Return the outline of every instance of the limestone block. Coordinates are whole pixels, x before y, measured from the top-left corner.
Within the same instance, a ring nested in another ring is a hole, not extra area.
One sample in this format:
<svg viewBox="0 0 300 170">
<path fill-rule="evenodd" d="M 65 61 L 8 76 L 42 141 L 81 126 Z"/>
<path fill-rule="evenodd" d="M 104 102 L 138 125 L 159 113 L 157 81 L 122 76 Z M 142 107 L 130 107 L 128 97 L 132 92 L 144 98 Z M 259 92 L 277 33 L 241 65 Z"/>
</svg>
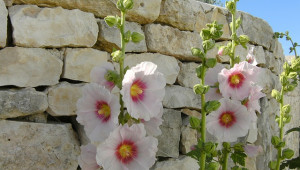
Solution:
<svg viewBox="0 0 300 170">
<path fill-rule="evenodd" d="M 180 141 L 181 151 L 184 155 L 185 154 L 191 151 L 191 149 L 195 144 L 196 146 L 198 142 L 197 141 L 197 130 L 193 129 L 189 128 L 191 127 L 186 126 L 182 126 L 181 129 L 181 143 Z"/>
<path fill-rule="evenodd" d="M 241 60 L 241 61 L 245 61 L 248 53 L 249 53 L 249 51 L 252 47 L 254 48 L 253 51 L 253 55 L 255 56 L 258 66 L 263 66 L 265 67 L 267 63 L 266 59 L 266 55 L 264 50 L 262 46 L 256 46 L 248 44 L 246 49 L 239 45 L 236 47 L 235 56 L 239 56 Z"/>
<path fill-rule="evenodd" d="M 269 69 L 264 68 L 260 68 L 260 72 L 259 72 L 257 80 L 257 84 L 263 88 L 262 92 L 270 94 L 273 88 L 274 90 L 274 88 L 278 89 L 279 81 L 278 77 L 272 73 Z"/>
<path fill-rule="evenodd" d="M 2 120 L 0 123 L 0 161 L 0 169 L 54 169 L 77 169 L 78 164 L 77 161 L 77 157 L 79 154 L 79 144 L 72 128 L 71 124 L 51 124 L 35 123 L 11 121 Z"/>
<path fill-rule="evenodd" d="M 218 57 L 220 61 L 220 62 L 224 63 L 226 63 L 224 62 L 229 63 L 230 59 L 231 58 L 227 55 L 222 56 L 218 56 L 218 50 L 220 46 L 225 46 L 230 42 L 228 41 L 220 41 L 222 42 L 217 42 L 213 48 L 214 49 L 212 49 L 208 51 L 206 56 L 208 57 L 206 58 L 216 58 Z"/>
<path fill-rule="evenodd" d="M 146 41 L 148 49 L 148 51 L 153 52 L 157 52 L 163 54 L 174 56 L 182 60 L 191 61 L 199 61 L 200 59 L 191 55 L 191 47 L 200 47 L 202 42 L 199 34 L 192 32 L 185 31 L 181 31 L 175 28 L 167 26 L 163 26 L 159 24 L 149 24 L 145 26 L 145 31 Z"/>
<path fill-rule="evenodd" d="M 25 88 L 27 89 L 15 90 L 0 90 L 0 119 L 13 118 L 21 116 L 31 115 L 44 112 L 47 108 L 48 106 L 47 97 L 45 93 L 41 92 L 37 92 L 35 89 L 31 88 Z"/>
<path fill-rule="evenodd" d="M 190 109 L 185 108 L 180 111 L 185 114 L 185 115 L 197 117 L 201 117 L 201 113 L 195 110 L 192 110 Z"/>
<path fill-rule="evenodd" d="M 161 131 L 162 131 L 162 135 L 158 136 L 158 151 L 156 155 L 158 156 L 167 157 L 172 157 L 177 158 L 179 155 L 179 148 L 180 134 L 180 130 L 182 123 L 181 116 L 181 112 L 179 111 L 174 110 L 170 109 L 164 109 L 163 117 L 163 123 L 160 127 Z"/>
<path fill-rule="evenodd" d="M 159 162 L 158 162 L 150 169 L 153 170 L 198 170 L 200 168 L 196 160 L 190 157 L 186 156 L 180 156 L 180 158 L 176 159 L 170 159 L 165 161 Z"/>
<path fill-rule="evenodd" d="M 280 59 L 276 59 L 276 58 L 273 53 L 266 50 L 265 51 L 266 67 L 268 67 L 271 71 L 277 75 L 280 75 L 283 69 L 282 67 L 283 63 Z"/>
<path fill-rule="evenodd" d="M 195 85 L 200 83 L 200 79 L 198 78 L 196 73 L 196 69 L 199 65 L 199 64 L 191 62 L 189 63 L 180 63 L 180 71 L 178 77 L 178 82 L 181 86 L 186 87 L 193 88 L 194 86 Z"/>
<path fill-rule="evenodd" d="M 179 66 L 177 60 L 173 57 L 168 56 L 157 53 L 143 53 L 139 54 L 127 54 L 124 61 L 124 65 L 127 66 L 132 67 L 144 61 L 148 61 L 152 62 L 157 65 L 157 67 L 158 71 L 162 73 L 165 76 L 167 85 L 168 84 L 174 84 L 176 80 L 179 73 Z M 116 66 L 116 68 L 118 67 L 120 66 Z"/>
<path fill-rule="evenodd" d="M 192 89 L 175 85 L 169 85 L 171 86 L 166 86 L 165 90 L 166 90 L 164 99 L 163 100 L 163 105 L 167 108 L 181 108 L 185 107 L 192 108 L 201 109 L 201 96 L 194 93 Z"/>
<path fill-rule="evenodd" d="M 7 21 L 8 11 L 5 4 L 3 0 L 0 0 L 0 28 L 1 32 L 0 30 L 0 48 L 6 46 L 7 34 L 7 25 L 8 19 Z"/>
<path fill-rule="evenodd" d="M 99 30 L 99 34 L 97 44 L 93 47 L 103 50 L 107 51 L 112 52 L 113 48 L 117 49 L 121 49 L 121 44 L 120 33 L 119 29 L 115 27 L 110 27 L 106 24 L 104 20 L 98 20 Z M 146 52 L 147 50 L 146 44 L 145 40 L 143 40 L 138 43 L 129 42 L 126 46 L 125 52 Z M 133 22 L 126 22 L 125 27 L 125 31 L 126 33 L 129 29 L 132 32 L 137 32 L 143 34 L 144 34 L 140 24 Z"/>
<path fill-rule="evenodd" d="M 285 58 L 284 52 L 283 48 L 281 44 L 278 40 L 275 40 L 274 52 L 273 53 L 275 58 L 277 59 L 284 60 Z"/>
<path fill-rule="evenodd" d="M 77 132 L 80 143 L 80 145 L 86 145 L 92 142 L 90 140 L 87 136 L 84 130 L 84 126 L 78 123 L 76 119 L 76 117 L 72 117 L 71 120 L 72 120 L 72 124 L 75 128 L 76 132 Z"/>
<path fill-rule="evenodd" d="M 11 85 L 22 87 L 33 87 L 47 85 L 53 85 L 57 84 L 61 74 L 62 70 L 63 62 L 55 56 L 45 49 L 33 48 L 12 47 L 8 47 L 0 51 L 0 86 Z"/>
<path fill-rule="evenodd" d="M 13 36 L 14 42 L 17 46 L 32 47 L 61 47 L 65 46 L 74 47 L 92 47 L 96 42 L 98 34 L 98 26 L 95 18 L 93 14 L 89 13 L 83 12 L 77 9 L 71 10 L 64 9 L 60 7 L 54 8 L 40 8 L 35 5 L 17 5 L 9 8 L 9 14 L 11 21 L 13 29 Z"/>
<path fill-rule="evenodd" d="M 64 0 L 62 1 L 52 0 L 6 0 L 8 5 L 13 3 L 18 4 L 34 4 L 39 6 L 43 6 L 50 7 L 60 6 L 67 9 L 79 9 L 82 11 L 90 12 L 99 17 L 103 18 L 109 15 L 114 15 L 119 14 L 119 10 L 116 8 L 116 4 L 117 0 Z M 138 22 L 142 24 L 151 23 L 157 19 L 159 15 L 160 9 L 161 0 L 135 0 L 133 9 L 130 10 L 127 15 L 129 20 Z"/>
<path fill-rule="evenodd" d="M 81 81 L 90 82 L 90 73 L 93 68 L 93 67 L 101 65 L 109 59 L 109 54 L 106 52 L 90 48 L 79 48 L 77 49 L 67 48 L 65 52 L 64 72 L 63 73 L 62 77 L 64 78 Z"/>
<path fill-rule="evenodd" d="M 48 90 L 48 100 L 49 106 L 47 110 L 48 113 L 53 116 L 69 116 L 76 115 L 76 105 L 77 101 L 82 95 L 81 91 L 84 84 L 72 84 L 65 82 L 63 82 L 55 86 L 50 87 Z"/>
<path fill-rule="evenodd" d="M 30 122 L 43 123 L 47 123 L 47 120 L 48 114 L 45 112 L 41 113 L 39 113 L 35 114 L 22 117 L 17 117 L 19 118 L 13 120 L 23 121 Z"/>
</svg>

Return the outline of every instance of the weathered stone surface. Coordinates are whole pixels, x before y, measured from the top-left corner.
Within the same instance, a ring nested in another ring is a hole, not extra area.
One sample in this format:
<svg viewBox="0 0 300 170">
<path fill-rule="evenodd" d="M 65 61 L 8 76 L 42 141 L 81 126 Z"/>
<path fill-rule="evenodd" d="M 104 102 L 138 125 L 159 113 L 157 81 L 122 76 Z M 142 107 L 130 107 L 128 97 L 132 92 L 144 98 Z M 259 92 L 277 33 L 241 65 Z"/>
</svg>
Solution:
<svg viewBox="0 0 300 170">
<path fill-rule="evenodd" d="M 278 40 L 275 40 L 275 44 L 274 51 L 273 53 L 275 58 L 277 59 L 284 60 L 285 58 L 284 51 L 281 44 Z"/>
<path fill-rule="evenodd" d="M 220 62 L 224 63 L 226 63 L 224 62 L 229 63 L 230 59 L 231 58 L 227 55 L 222 56 L 218 56 L 218 50 L 220 46 L 225 46 L 230 42 L 228 41 L 220 41 L 222 42 L 217 42 L 213 48 L 214 49 L 212 49 L 208 51 L 206 56 L 208 57 L 206 58 L 216 58 L 218 57 L 220 61 Z"/>
<path fill-rule="evenodd" d="M 42 112 L 44 113 L 41 113 L 30 115 L 23 117 L 16 118 L 18 119 L 16 120 L 30 122 L 43 123 L 47 123 L 47 118 L 48 114 L 46 112 Z"/>
<path fill-rule="evenodd" d="M 17 5 L 9 8 L 9 14 L 13 28 L 13 36 L 14 42 L 17 46 L 32 47 L 61 47 L 65 46 L 76 47 L 92 47 L 96 42 L 98 34 L 98 26 L 95 18 L 93 14 L 89 13 L 83 12 L 77 9 L 73 10 L 67 10 L 60 7 L 54 8 L 40 8 L 35 5 Z"/>
<path fill-rule="evenodd" d="M 59 84 L 48 89 L 48 100 L 49 106 L 47 110 L 47 112 L 53 116 L 69 116 L 76 115 L 76 105 L 77 101 L 82 95 L 81 91 L 84 84 L 72 84 L 65 82 L 63 82 Z"/>
<path fill-rule="evenodd" d="M 109 15 L 114 15 L 119 14 L 119 10 L 116 8 L 116 4 L 117 0 L 96 0 L 98 1 L 92 0 L 62 0 L 64 1 L 51 0 L 6 0 L 7 5 L 10 6 L 14 3 L 15 4 L 34 4 L 40 6 L 52 7 L 59 6 L 69 9 L 79 9 L 83 11 L 94 13 L 97 16 L 103 18 Z M 159 16 L 161 0 L 135 0 L 133 9 L 129 10 L 127 18 L 132 21 L 135 21 L 142 24 L 150 23 L 156 20 Z"/>
<path fill-rule="evenodd" d="M 181 129 L 181 143 L 180 141 L 181 151 L 184 155 L 185 154 L 191 151 L 191 149 L 195 144 L 196 146 L 198 142 L 197 141 L 197 130 L 193 129 L 189 128 L 191 127 L 186 126 L 182 126 Z"/>
<path fill-rule="evenodd" d="M 76 170 L 78 165 L 77 161 L 77 157 L 79 154 L 79 145 L 74 132 L 70 124 L 50 124 L 34 123 L 10 121 L 1 120 L 0 123 L 0 161 L 0 169 L 54 169 L 71 169 Z"/>
<path fill-rule="evenodd" d="M 106 52 L 97 50 L 90 48 L 85 48 L 75 49 L 70 48 L 66 49 L 65 54 L 64 71 L 62 77 L 64 78 L 81 81 L 90 82 L 90 72 L 93 68 L 94 67 L 102 64 L 108 60 L 110 55 Z"/>
<path fill-rule="evenodd" d="M 145 32 L 147 47 L 148 47 L 148 51 L 153 52 L 157 52 L 163 54 L 174 56 L 182 60 L 191 61 L 199 61 L 200 59 L 191 55 L 191 47 L 200 47 L 202 41 L 199 34 L 192 32 L 185 31 L 181 31 L 175 28 L 167 26 L 163 26 L 159 24 L 149 24 L 145 26 Z"/>
<path fill-rule="evenodd" d="M 176 159 L 170 159 L 165 161 L 159 162 L 158 162 L 150 169 L 153 170 L 198 170 L 199 168 L 199 166 L 196 160 L 190 157 L 186 156 L 180 156 L 180 158 Z"/>
<path fill-rule="evenodd" d="M 164 99 L 163 100 L 163 105 L 168 108 L 182 108 L 186 107 L 191 108 L 201 109 L 201 96 L 194 93 L 192 89 L 183 87 L 176 85 L 169 85 L 171 86 L 166 86 L 165 90 L 166 90 Z"/>
<path fill-rule="evenodd" d="M 0 28 L 1 32 L 0 30 L 0 47 L 4 47 L 6 46 L 7 34 L 7 27 L 8 19 L 7 21 L 8 11 L 5 4 L 3 0 L 0 0 Z"/>
<path fill-rule="evenodd" d="M 33 48 L 12 47 L 8 47 L 0 51 L 0 86 L 9 85 L 13 85 L 21 87 L 33 87 L 45 85 L 52 85 L 57 84 L 59 79 L 62 72 L 62 68 L 63 64 L 62 61 L 45 49 Z"/>
<path fill-rule="evenodd" d="M 257 84 L 263 88 L 262 92 L 267 93 L 265 94 L 270 94 L 273 88 L 274 90 L 274 88 L 278 89 L 279 83 L 279 78 L 275 75 L 268 69 L 264 68 L 260 68 L 260 72 L 259 72 L 257 80 Z"/>
<path fill-rule="evenodd" d="M 47 97 L 45 93 L 35 91 L 35 89 L 31 88 L 25 88 L 27 89 L 17 90 L 0 90 L 0 119 L 12 118 L 34 114 L 40 113 L 44 112 L 47 108 L 48 106 Z"/>
<path fill-rule="evenodd" d="M 174 110 L 170 109 L 164 109 L 163 117 L 163 123 L 160 127 L 161 131 L 162 131 L 162 135 L 158 136 L 158 149 L 157 156 L 168 157 L 172 157 L 177 158 L 179 155 L 179 148 L 180 134 L 180 130 L 182 123 L 181 116 L 181 112 L 179 111 Z"/>
<path fill-rule="evenodd" d="M 249 51 L 252 47 L 254 48 L 253 51 L 253 55 L 254 55 L 259 66 L 266 66 L 267 61 L 266 60 L 266 55 L 264 50 L 262 46 L 256 46 L 247 44 L 247 49 L 246 49 L 241 46 L 240 45 L 236 47 L 235 56 L 239 56 L 241 60 L 241 61 L 245 61 L 248 53 Z"/>
<path fill-rule="evenodd" d="M 277 75 L 280 75 L 282 71 L 282 66 L 283 64 L 281 60 L 280 59 L 276 59 L 276 58 L 273 54 L 272 52 L 266 51 L 265 51 L 266 67 L 268 67 L 271 71 Z"/>
<path fill-rule="evenodd" d="M 186 115 L 190 116 L 199 117 L 201 116 L 201 113 L 195 110 L 191 110 L 186 108 L 185 108 L 180 111 Z"/>
<path fill-rule="evenodd" d="M 159 72 L 160 72 L 165 76 L 167 84 L 174 84 L 178 75 L 180 69 L 178 64 L 177 60 L 173 57 L 168 56 L 157 53 L 143 53 L 141 54 L 127 54 L 124 61 L 124 65 L 127 66 L 132 67 L 144 61 L 148 61 L 152 62 L 158 66 L 157 68 Z M 117 64 L 116 68 L 119 67 Z"/>
<path fill-rule="evenodd" d="M 198 78 L 196 73 L 196 69 L 199 65 L 199 64 L 191 62 L 189 63 L 180 63 L 180 71 L 178 77 L 178 82 L 181 86 L 186 87 L 193 88 L 193 86 L 200 83 L 200 79 Z"/>
<path fill-rule="evenodd" d="M 98 40 L 94 48 L 99 48 L 99 49 L 107 51 L 112 52 L 113 48 L 117 49 L 121 49 L 121 44 L 120 33 L 119 29 L 115 27 L 110 27 L 106 24 L 104 20 L 98 20 L 99 29 L 99 33 Z M 125 52 L 146 52 L 147 50 L 146 44 L 145 40 L 143 40 L 138 43 L 129 42 L 126 46 Z M 144 34 L 143 29 L 142 31 L 141 25 L 133 22 L 126 22 L 125 27 L 125 31 L 126 33 L 129 29 L 132 32 L 137 32 L 143 34 Z"/>
<path fill-rule="evenodd" d="M 78 123 L 75 116 L 71 118 L 72 122 L 73 127 L 74 126 L 78 136 L 80 143 L 80 145 L 86 145 L 90 143 L 91 143 L 91 142 L 87 136 L 84 130 L 84 126 Z"/>
</svg>

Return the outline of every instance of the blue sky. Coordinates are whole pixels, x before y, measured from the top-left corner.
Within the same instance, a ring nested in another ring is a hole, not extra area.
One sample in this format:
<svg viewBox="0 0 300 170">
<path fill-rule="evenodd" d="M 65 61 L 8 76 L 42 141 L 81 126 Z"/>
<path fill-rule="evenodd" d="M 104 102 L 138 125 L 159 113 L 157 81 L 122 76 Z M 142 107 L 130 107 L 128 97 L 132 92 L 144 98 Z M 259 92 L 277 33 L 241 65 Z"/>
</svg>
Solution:
<svg viewBox="0 0 300 170">
<path fill-rule="evenodd" d="M 269 23 L 272 28 L 274 32 L 284 32 L 288 30 L 294 42 L 300 43 L 300 12 L 299 14 L 300 6 L 300 0 L 285 0 L 287 1 L 279 0 L 240 0 L 237 4 L 237 9 L 248 13 L 252 15 L 263 19 Z M 294 53 L 289 54 L 289 48 L 292 44 L 284 38 L 279 40 L 283 47 L 285 55 L 294 55 Z M 300 51 L 300 47 L 298 47 L 297 52 L 299 55 Z M 226 0 L 221 0 L 224 5 Z"/>
</svg>

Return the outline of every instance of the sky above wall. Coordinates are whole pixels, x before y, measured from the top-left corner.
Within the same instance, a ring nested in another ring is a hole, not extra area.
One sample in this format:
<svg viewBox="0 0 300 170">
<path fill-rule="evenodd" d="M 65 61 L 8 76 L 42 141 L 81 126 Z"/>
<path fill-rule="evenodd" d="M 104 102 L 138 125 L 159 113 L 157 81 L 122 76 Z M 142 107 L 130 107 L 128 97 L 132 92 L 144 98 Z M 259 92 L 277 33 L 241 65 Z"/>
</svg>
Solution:
<svg viewBox="0 0 300 170">
<path fill-rule="evenodd" d="M 300 44 L 300 12 L 299 14 L 300 6 L 300 0 L 244 0 L 240 0 L 237 4 L 237 9 L 248 13 L 252 15 L 263 19 L 269 23 L 272 28 L 274 32 L 282 32 L 289 31 L 293 41 Z M 294 55 L 294 52 L 289 54 L 289 48 L 291 47 L 291 43 L 284 38 L 279 40 L 283 47 L 285 56 L 286 55 Z M 300 46 L 297 49 L 298 56 L 300 52 Z M 221 0 L 224 5 L 226 0 Z"/>
</svg>

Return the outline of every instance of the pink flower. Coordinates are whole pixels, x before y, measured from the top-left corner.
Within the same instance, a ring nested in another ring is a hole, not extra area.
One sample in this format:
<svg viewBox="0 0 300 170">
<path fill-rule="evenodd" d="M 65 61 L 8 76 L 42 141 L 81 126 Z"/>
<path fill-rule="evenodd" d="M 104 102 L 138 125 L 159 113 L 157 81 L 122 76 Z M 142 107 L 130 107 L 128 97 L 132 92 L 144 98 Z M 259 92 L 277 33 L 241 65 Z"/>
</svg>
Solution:
<svg viewBox="0 0 300 170">
<path fill-rule="evenodd" d="M 147 135 L 150 136 L 157 136 L 161 135 L 162 131 L 161 133 L 160 125 L 161 125 L 163 121 L 162 117 L 163 113 L 163 107 L 161 107 L 161 110 L 159 114 L 155 117 L 150 118 L 149 122 L 142 119 L 141 121 L 144 125 L 146 132 Z"/>
<path fill-rule="evenodd" d="M 97 170 L 101 167 L 97 164 L 96 159 L 97 148 L 92 144 L 89 144 L 80 147 L 81 151 L 81 153 L 78 158 L 78 162 L 82 170 Z"/>
<path fill-rule="evenodd" d="M 154 164 L 156 159 L 155 156 L 157 149 L 158 142 L 157 139 L 151 136 L 146 136 L 146 132 L 142 124 L 135 124 L 130 127 L 127 124 L 123 126 L 120 126 L 112 132 L 108 138 L 103 143 L 98 146 L 97 151 L 96 159 L 98 164 L 102 165 L 105 170 L 147 170 Z"/>
<path fill-rule="evenodd" d="M 226 47 L 221 47 L 220 49 L 219 47 L 218 54 L 219 56 L 223 56 L 224 54 L 224 48 Z"/>
<path fill-rule="evenodd" d="M 77 105 L 77 121 L 83 125 L 87 135 L 92 142 L 102 142 L 108 137 L 110 132 L 116 128 L 118 124 L 118 117 L 120 110 L 120 105 L 117 97 L 113 96 L 107 89 L 94 83 L 84 85 L 82 92 L 82 97 L 78 100 Z"/>
<path fill-rule="evenodd" d="M 251 47 L 251 48 L 248 53 L 246 57 L 246 61 L 251 64 L 255 66 L 257 65 L 256 57 L 255 57 L 253 53 L 254 47 Z"/>
<path fill-rule="evenodd" d="M 207 117 L 207 128 L 208 132 L 216 137 L 219 141 L 224 142 L 232 142 L 236 141 L 238 137 L 241 137 L 246 135 L 250 127 L 250 120 L 249 116 L 250 116 L 245 106 L 244 106 L 238 101 L 237 101 L 224 98 L 220 100 L 221 105 L 219 109 L 216 111 L 210 113 Z"/>
<path fill-rule="evenodd" d="M 218 75 L 224 67 L 224 65 L 218 63 L 214 68 L 210 69 L 206 72 L 205 83 L 210 86 L 214 86 L 215 87 L 210 87 L 209 91 L 206 93 L 206 97 L 207 101 L 215 100 L 219 100 L 223 97 L 221 93 L 219 88 Z"/>
<path fill-rule="evenodd" d="M 251 83 L 255 81 L 256 81 L 256 75 L 259 71 L 259 68 L 248 63 L 244 61 L 238 64 L 235 64 L 234 67 L 229 70 L 225 69 L 225 68 L 220 72 L 218 76 L 219 86 L 221 92 L 224 98 L 230 98 L 237 100 L 243 100 L 248 97 L 251 89 Z"/>
<path fill-rule="evenodd" d="M 259 155 L 259 154 L 263 152 L 263 148 L 259 145 L 260 146 L 250 145 L 245 145 L 244 148 L 246 154 L 250 157 L 255 157 Z"/>
<path fill-rule="evenodd" d="M 133 67 L 127 71 L 122 82 L 122 90 L 120 91 L 123 97 L 123 100 L 126 106 L 128 111 L 131 116 L 137 119 L 143 119 L 146 121 L 150 120 L 150 118 L 155 117 L 160 113 L 160 109 L 162 106 L 162 101 L 165 94 L 165 89 L 166 81 L 163 75 L 157 71 L 157 66 L 150 62 L 143 62 Z"/>
<path fill-rule="evenodd" d="M 97 66 L 92 69 L 90 73 L 91 82 L 94 82 L 100 85 L 105 87 L 111 91 L 114 87 L 116 85 L 112 82 L 108 81 L 105 79 L 105 75 L 106 75 L 108 71 L 113 71 L 114 69 L 114 68 L 113 64 L 109 62 L 106 62 L 101 65 L 102 66 Z"/>
</svg>

